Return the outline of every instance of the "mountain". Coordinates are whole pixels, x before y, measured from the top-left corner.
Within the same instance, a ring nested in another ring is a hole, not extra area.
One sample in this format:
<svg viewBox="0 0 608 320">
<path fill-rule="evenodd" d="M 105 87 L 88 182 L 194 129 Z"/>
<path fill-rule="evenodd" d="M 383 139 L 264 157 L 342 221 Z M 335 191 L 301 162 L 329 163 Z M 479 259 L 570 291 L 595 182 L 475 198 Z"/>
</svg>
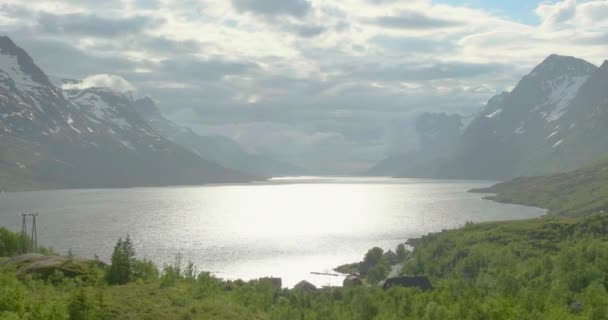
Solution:
<svg viewBox="0 0 608 320">
<path fill-rule="evenodd" d="M 396 175 L 420 177 L 502 179 L 528 175 L 538 175 L 570 171 L 608 156 L 608 90 L 608 62 L 599 67 L 578 58 L 555 55 L 551 55 L 522 79 L 512 91 L 502 93 L 490 99 L 483 109 L 464 130 L 452 152 L 444 159 L 412 168 L 403 167 Z"/>
<path fill-rule="evenodd" d="M 457 144 L 462 130 L 462 120 L 461 116 L 456 114 L 436 113 L 425 113 L 417 117 L 416 122 L 417 149 L 409 152 L 392 155 L 376 165 L 367 172 L 367 175 L 380 176 L 388 176 L 416 168 L 419 169 L 427 164 L 436 161 L 440 161 L 449 155 Z"/>
<path fill-rule="evenodd" d="M 89 88 L 81 90 L 63 90 L 55 86 L 27 53 L 16 45 L 7 37 L 0 37 L 0 165 L 1 173 L 0 189 L 72 188 L 93 187 L 121 187 L 194 184 L 248 181 L 254 178 L 203 159 L 190 151 L 162 137 L 141 118 L 134 108 L 132 99 L 129 95 L 102 88 Z"/>
<path fill-rule="evenodd" d="M 217 135 L 211 136 L 206 136 L 200 135 L 188 128 L 178 125 L 164 117 L 153 100 L 148 97 L 135 100 L 134 106 L 139 113 L 150 126 L 162 136 L 175 143 L 182 146 L 195 153 L 201 157 L 220 164 L 225 167 L 246 172 L 258 176 L 271 177 L 293 175 L 301 175 L 308 174 L 306 170 L 290 164 L 273 159 L 268 156 L 252 154 L 246 150 L 237 142 L 226 137 Z"/>
</svg>

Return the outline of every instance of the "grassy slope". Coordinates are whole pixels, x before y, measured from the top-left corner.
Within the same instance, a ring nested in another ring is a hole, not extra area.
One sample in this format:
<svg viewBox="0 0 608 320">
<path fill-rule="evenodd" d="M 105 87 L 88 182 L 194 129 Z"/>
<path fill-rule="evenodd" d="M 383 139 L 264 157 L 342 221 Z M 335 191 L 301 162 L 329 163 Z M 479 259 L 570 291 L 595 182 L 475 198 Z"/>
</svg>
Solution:
<svg viewBox="0 0 608 320">
<path fill-rule="evenodd" d="M 475 192 L 496 193 L 496 195 L 487 198 L 500 202 L 521 204 L 546 208 L 550 210 L 550 214 L 571 217 L 583 216 L 608 210 L 608 162 L 603 162 L 571 172 L 547 176 L 518 178 L 507 182 L 501 183 L 486 189 L 472 190 Z"/>
</svg>

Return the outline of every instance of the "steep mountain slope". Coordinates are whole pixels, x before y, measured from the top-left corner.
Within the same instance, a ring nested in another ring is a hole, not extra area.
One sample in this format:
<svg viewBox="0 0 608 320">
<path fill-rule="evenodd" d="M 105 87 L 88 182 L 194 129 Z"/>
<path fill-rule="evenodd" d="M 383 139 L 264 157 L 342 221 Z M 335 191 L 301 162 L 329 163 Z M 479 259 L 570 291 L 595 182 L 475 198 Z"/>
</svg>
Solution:
<svg viewBox="0 0 608 320">
<path fill-rule="evenodd" d="M 54 86 L 26 52 L 17 46 L 7 37 L 0 37 L 0 151 L 0 166 L 5 180 L 0 181 L 0 189 L 22 189 L 50 187 L 72 188 L 83 187 L 112 187 L 191 184 L 245 181 L 252 178 L 202 159 L 191 152 L 161 137 L 134 110 L 130 97 L 106 89 L 94 88 L 83 90 L 64 91 Z"/>
<path fill-rule="evenodd" d="M 564 123 L 563 116 L 573 110 L 570 104 L 587 80 L 597 69 L 593 64 L 575 58 L 552 55 L 521 80 L 512 92 L 504 93 L 491 99 L 478 117 L 468 126 L 463 135 L 457 152 L 447 166 L 440 169 L 439 174 L 458 177 L 491 178 L 502 178 L 525 174 L 535 174 L 566 169 L 566 159 L 558 153 L 562 136 L 557 136 L 561 129 L 570 130 L 570 123 Z M 547 162 L 555 163 L 550 167 L 546 166 Z"/>
<path fill-rule="evenodd" d="M 293 175 L 301 175 L 306 174 L 306 170 L 287 163 L 275 160 L 267 156 L 251 154 L 235 141 L 223 136 L 202 136 L 197 134 L 189 128 L 183 127 L 178 125 L 164 117 L 152 99 L 147 97 L 136 100 L 134 105 L 137 110 L 146 121 L 153 128 L 162 136 L 192 151 L 203 158 L 220 164 L 224 167 L 246 172 L 256 175 L 267 177 Z"/>
</svg>

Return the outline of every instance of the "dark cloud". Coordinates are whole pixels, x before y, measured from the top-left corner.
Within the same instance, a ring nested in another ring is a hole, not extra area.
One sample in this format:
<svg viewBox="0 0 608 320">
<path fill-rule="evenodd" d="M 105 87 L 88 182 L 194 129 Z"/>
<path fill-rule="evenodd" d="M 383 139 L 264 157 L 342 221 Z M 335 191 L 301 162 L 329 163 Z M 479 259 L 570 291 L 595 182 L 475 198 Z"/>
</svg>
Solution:
<svg viewBox="0 0 608 320">
<path fill-rule="evenodd" d="M 90 14 L 83 14 L 79 13 L 71 14 L 61 14 L 39 13 L 37 19 L 39 29 L 47 33 L 54 34 L 69 34 L 108 38 L 137 33 L 149 28 L 154 28 L 164 23 L 164 21 L 146 16 L 137 16 L 122 18 L 108 18 Z"/>
<path fill-rule="evenodd" d="M 458 26 L 464 25 L 463 23 L 458 21 L 448 19 L 431 17 L 421 12 L 413 11 L 401 11 L 398 15 L 388 16 L 384 16 L 373 19 L 370 22 L 377 25 L 388 28 L 401 29 L 434 29 Z"/>
<path fill-rule="evenodd" d="M 312 38 L 318 36 L 327 31 L 327 28 L 323 26 L 317 25 L 296 25 L 291 28 L 293 29 L 294 33 L 301 37 L 306 38 Z"/>
<path fill-rule="evenodd" d="M 249 12 L 257 14 L 272 16 L 277 15 L 288 15 L 296 17 L 302 17 L 308 14 L 312 7 L 311 3 L 306 0 L 231 0 L 233 7 L 237 10 L 243 12 Z"/>
</svg>

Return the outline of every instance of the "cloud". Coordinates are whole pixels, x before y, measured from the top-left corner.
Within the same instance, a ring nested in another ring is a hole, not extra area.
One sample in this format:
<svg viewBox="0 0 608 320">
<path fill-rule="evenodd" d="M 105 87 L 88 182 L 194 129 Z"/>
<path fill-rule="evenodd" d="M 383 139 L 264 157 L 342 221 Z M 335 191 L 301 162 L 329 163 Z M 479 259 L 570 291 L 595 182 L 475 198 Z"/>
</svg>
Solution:
<svg viewBox="0 0 608 320">
<path fill-rule="evenodd" d="M 204 81 L 217 80 L 229 75 L 238 75 L 253 71 L 257 69 L 257 65 L 252 63 L 227 61 L 220 58 L 214 58 L 202 59 L 190 56 L 191 57 L 177 57 L 163 60 L 160 64 L 158 70 L 163 73 L 167 80 L 175 79 L 186 80 Z"/>
<path fill-rule="evenodd" d="M 157 27 L 164 22 L 158 19 L 144 16 L 137 16 L 121 18 L 112 18 L 102 17 L 92 14 L 72 13 L 74 14 L 61 14 L 39 13 L 37 20 L 39 29 L 45 32 L 55 34 L 59 33 L 66 34 L 83 35 L 97 37 L 115 37 L 130 34 L 139 33 L 146 29 Z"/>
<path fill-rule="evenodd" d="M 559 25 L 569 21 L 575 17 L 577 8 L 577 0 L 564 0 L 564 1 L 553 3 L 542 3 L 537 7 L 536 12 L 541 18 L 545 27 L 555 27 Z"/>
<path fill-rule="evenodd" d="M 73 83 L 68 83 L 63 85 L 62 88 L 66 90 L 82 90 L 90 88 L 104 88 L 113 91 L 121 93 L 126 93 L 135 91 L 135 87 L 125 79 L 121 77 L 116 75 L 104 74 L 98 74 L 96 75 L 92 75 L 85 78 L 79 82 Z"/>
<path fill-rule="evenodd" d="M 381 35 L 378 35 L 371 38 L 370 42 L 378 45 L 384 48 L 400 52 L 416 53 L 425 52 L 444 52 L 453 50 L 455 46 L 450 42 L 445 40 L 443 41 L 439 41 L 426 38 L 414 37 L 405 37 Z"/>
<path fill-rule="evenodd" d="M 87 50 L 94 51 L 111 51 L 115 52 L 128 51 L 138 51 L 156 57 L 159 55 L 167 55 L 171 56 L 189 54 L 194 54 L 198 53 L 203 49 L 204 45 L 197 41 L 189 39 L 185 40 L 178 40 L 169 38 L 165 36 L 153 36 L 142 34 L 135 34 L 137 35 L 126 36 L 121 39 L 108 39 L 110 40 L 99 39 L 92 44 L 87 46 Z"/>
<path fill-rule="evenodd" d="M 318 36 L 327 31 L 327 27 L 319 25 L 294 25 L 288 28 L 294 32 L 294 33 L 301 37 L 306 38 L 312 38 Z"/>
<path fill-rule="evenodd" d="M 274 16 L 277 15 L 287 15 L 297 17 L 302 17 L 308 14 L 312 8 L 312 6 L 310 2 L 306 0 L 230 0 L 235 9 L 241 12 L 249 12 L 262 15 Z"/>
<path fill-rule="evenodd" d="M 505 65 L 493 63 L 468 63 L 455 62 L 451 63 L 439 63 L 427 66 L 420 66 L 408 64 L 398 65 L 363 65 L 354 70 L 349 76 L 375 81 L 393 81 L 410 82 L 449 79 L 465 79 L 482 75 L 502 72 L 506 69 Z"/>
<path fill-rule="evenodd" d="M 378 25 L 386 28 L 403 29 L 437 29 L 451 27 L 462 26 L 464 23 L 457 21 L 443 18 L 431 17 L 419 11 L 403 11 L 396 15 L 392 15 L 382 16 L 372 19 L 371 22 Z"/>
</svg>

